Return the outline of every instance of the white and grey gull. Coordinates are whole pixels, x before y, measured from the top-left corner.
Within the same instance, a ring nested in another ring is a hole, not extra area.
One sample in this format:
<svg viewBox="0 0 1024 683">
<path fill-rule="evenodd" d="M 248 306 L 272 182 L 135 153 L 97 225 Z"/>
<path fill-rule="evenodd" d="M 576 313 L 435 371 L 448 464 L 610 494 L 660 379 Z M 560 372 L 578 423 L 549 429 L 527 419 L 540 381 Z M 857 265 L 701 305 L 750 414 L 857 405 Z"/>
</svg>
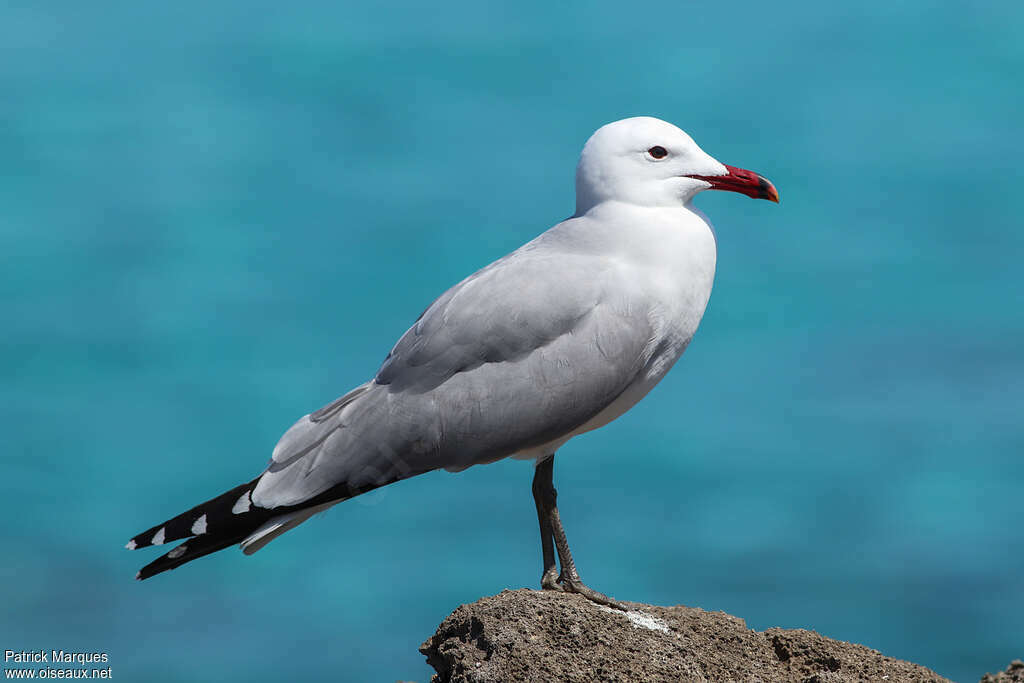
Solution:
<svg viewBox="0 0 1024 683">
<path fill-rule="evenodd" d="M 542 588 L 579 593 L 600 604 L 619 605 L 584 584 L 574 563 L 556 504 L 553 469 L 555 452 L 572 437 L 603 426 L 629 410 L 657 384 L 683 353 L 698 327 L 711 293 L 716 263 L 716 244 L 710 221 L 691 204 L 696 194 L 711 188 L 779 202 L 775 187 L 761 175 L 717 162 L 676 126 L 655 118 L 634 117 L 607 124 L 596 131 L 585 144 L 576 169 L 576 213 L 518 249 L 464 279 L 435 300 L 397 342 L 373 379 L 296 422 L 275 445 L 269 465 L 259 476 L 134 537 L 126 546 L 132 549 L 189 539 L 143 568 L 136 577 L 142 580 L 238 542 L 248 555 L 322 510 L 378 487 L 438 469 L 455 471 L 509 457 L 534 460 L 533 492 L 540 528 L 543 561 Z"/>
</svg>

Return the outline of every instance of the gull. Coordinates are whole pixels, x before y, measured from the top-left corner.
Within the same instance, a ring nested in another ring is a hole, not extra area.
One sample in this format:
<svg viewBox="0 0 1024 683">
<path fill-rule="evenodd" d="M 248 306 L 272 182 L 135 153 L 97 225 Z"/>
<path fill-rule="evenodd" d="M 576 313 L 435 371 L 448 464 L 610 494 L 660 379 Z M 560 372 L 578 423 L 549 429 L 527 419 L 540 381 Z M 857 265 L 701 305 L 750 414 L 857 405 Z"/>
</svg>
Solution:
<svg viewBox="0 0 1024 683">
<path fill-rule="evenodd" d="M 433 301 L 391 350 L 372 379 L 297 421 L 277 442 L 268 466 L 259 476 L 135 536 L 126 546 L 131 549 L 188 539 L 141 569 L 136 578 L 145 579 L 236 543 L 248 555 L 325 509 L 376 488 L 434 470 L 456 471 L 510 457 L 536 461 L 532 489 L 540 530 L 543 564 L 541 588 L 576 593 L 604 606 L 623 607 L 581 581 L 556 504 L 553 471 L 555 452 L 573 437 L 601 427 L 627 412 L 665 376 L 693 338 L 710 297 L 716 263 L 716 242 L 710 221 L 691 202 L 704 189 L 729 191 L 778 202 L 777 189 L 761 175 L 716 161 L 675 125 L 650 117 L 633 117 L 610 123 L 597 130 L 584 145 L 576 170 L 576 213 L 516 250 L 467 277 Z"/>
</svg>

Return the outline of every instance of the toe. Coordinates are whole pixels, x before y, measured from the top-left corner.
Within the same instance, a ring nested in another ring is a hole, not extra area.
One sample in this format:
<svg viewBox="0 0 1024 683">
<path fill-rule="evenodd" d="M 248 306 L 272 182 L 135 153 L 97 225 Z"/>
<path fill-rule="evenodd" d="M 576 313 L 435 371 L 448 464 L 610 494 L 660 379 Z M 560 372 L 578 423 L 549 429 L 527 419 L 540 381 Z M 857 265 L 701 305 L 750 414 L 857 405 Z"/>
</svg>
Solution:
<svg viewBox="0 0 1024 683">
<path fill-rule="evenodd" d="M 628 608 L 610 598 L 606 595 L 588 587 L 580 581 L 575 581 L 563 579 L 562 584 L 563 590 L 579 594 L 591 601 L 597 604 L 606 606 L 623 611 L 628 611 Z"/>
</svg>

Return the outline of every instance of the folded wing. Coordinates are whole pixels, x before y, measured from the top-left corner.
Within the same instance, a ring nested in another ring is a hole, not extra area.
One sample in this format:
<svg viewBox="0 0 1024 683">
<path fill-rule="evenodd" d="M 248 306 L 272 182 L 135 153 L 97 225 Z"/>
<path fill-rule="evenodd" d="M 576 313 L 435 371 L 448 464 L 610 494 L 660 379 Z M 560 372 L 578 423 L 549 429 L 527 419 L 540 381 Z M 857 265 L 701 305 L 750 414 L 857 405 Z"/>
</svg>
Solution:
<svg viewBox="0 0 1024 683">
<path fill-rule="evenodd" d="M 325 490 L 359 491 L 439 468 L 454 470 L 492 461 L 559 439 L 597 415 L 634 382 L 649 361 L 657 341 L 649 313 L 618 293 L 632 289 L 614 285 L 627 274 L 614 262 L 593 255 L 566 253 L 538 239 L 459 283 L 435 301 L 395 345 L 373 381 L 297 422 L 283 437 L 274 452 L 272 462 L 253 493 L 253 502 L 265 508 L 294 505 L 315 498 L 322 502 Z"/>
</svg>

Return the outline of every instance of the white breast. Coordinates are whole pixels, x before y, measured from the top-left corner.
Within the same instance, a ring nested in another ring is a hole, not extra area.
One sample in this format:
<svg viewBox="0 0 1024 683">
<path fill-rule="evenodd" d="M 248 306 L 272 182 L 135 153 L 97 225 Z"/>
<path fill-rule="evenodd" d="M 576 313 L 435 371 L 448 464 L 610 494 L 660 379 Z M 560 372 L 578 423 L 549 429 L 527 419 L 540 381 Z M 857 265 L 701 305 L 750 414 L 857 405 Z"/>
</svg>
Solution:
<svg viewBox="0 0 1024 683">
<path fill-rule="evenodd" d="M 615 256 L 623 265 L 625 286 L 632 288 L 631 298 L 644 308 L 656 331 L 644 372 L 621 394 L 601 412 L 568 435 L 513 457 L 520 458 L 545 457 L 574 436 L 603 426 L 625 413 L 645 396 L 665 375 L 683 353 L 696 331 L 710 297 L 716 265 L 716 248 L 713 230 L 703 214 L 688 207 L 680 209 L 655 209 L 618 205 L 609 208 L 624 215 L 613 217 L 620 228 L 614 239 Z"/>
</svg>

